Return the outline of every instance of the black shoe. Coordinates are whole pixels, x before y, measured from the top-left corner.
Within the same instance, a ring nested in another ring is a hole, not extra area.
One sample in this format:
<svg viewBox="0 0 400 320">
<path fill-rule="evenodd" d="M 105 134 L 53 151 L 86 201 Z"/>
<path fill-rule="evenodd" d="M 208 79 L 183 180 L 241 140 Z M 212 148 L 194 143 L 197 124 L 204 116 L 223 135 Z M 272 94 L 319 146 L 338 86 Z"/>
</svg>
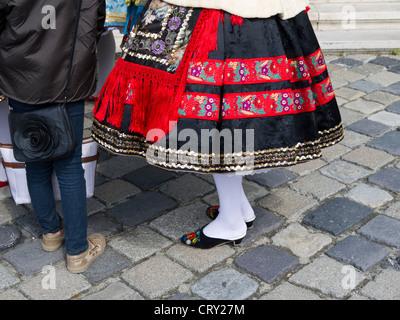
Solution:
<svg viewBox="0 0 400 320">
<path fill-rule="evenodd" d="M 219 213 L 219 206 L 211 206 L 207 208 L 206 213 L 206 214 L 210 219 L 215 220 Z M 248 229 L 254 228 L 253 227 L 255 219 L 255 215 L 254 217 L 251 221 L 247 221 L 246 224 Z"/>
<path fill-rule="evenodd" d="M 235 240 L 231 240 L 212 238 L 206 236 L 203 232 L 204 226 L 203 228 L 195 232 L 189 233 L 190 234 L 185 234 L 181 239 L 182 242 L 187 245 L 193 247 L 201 249 L 210 249 L 221 245 L 226 244 L 232 243 L 234 246 L 238 246 L 242 241 L 244 237 L 240 239 Z"/>
</svg>

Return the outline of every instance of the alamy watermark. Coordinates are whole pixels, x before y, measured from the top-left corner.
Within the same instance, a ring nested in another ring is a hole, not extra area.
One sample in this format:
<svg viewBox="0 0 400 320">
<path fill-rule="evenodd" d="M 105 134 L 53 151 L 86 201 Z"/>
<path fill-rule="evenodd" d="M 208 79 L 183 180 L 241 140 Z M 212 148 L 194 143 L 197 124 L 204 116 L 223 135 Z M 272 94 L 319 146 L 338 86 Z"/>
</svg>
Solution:
<svg viewBox="0 0 400 320">
<path fill-rule="evenodd" d="M 41 285 L 43 290 L 55 290 L 56 288 L 56 269 L 54 266 L 50 265 L 47 265 L 42 268 L 42 273 L 46 275 L 42 278 Z"/>
<path fill-rule="evenodd" d="M 345 275 L 342 279 L 341 285 L 344 290 L 351 290 L 355 289 L 356 285 L 356 271 L 354 267 L 347 265 L 342 268 L 341 272 Z"/>
<path fill-rule="evenodd" d="M 357 13 L 355 7 L 351 5 L 346 5 L 342 7 L 342 13 L 341 11 L 342 17 L 342 28 L 346 30 L 352 30 L 356 29 L 356 21 Z"/>
<path fill-rule="evenodd" d="M 226 128 L 221 130 L 215 128 L 211 129 L 202 129 L 198 131 L 188 128 L 178 131 L 176 122 L 170 122 L 170 131 L 168 135 L 163 131 L 159 129 L 153 129 L 149 131 L 146 137 L 148 141 L 153 141 L 157 137 L 166 137 L 159 140 L 146 151 L 146 157 L 148 162 L 158 164 L 166 164 L 171 167 L 194 166 L 237 166 L 244 167 L 251 171 L 254 167 L 255 134 L 253 129 L 230 129 Z"/>
<path fill-rule="evenodd" d="M 47 5 L 43 6 L 41 13 L 45 15 L 42 19 L 42 23 L 41 24 L 43 29 L 47 30 L 50 29 L 56 29 L 56 10 L 54 6 L 50 5 Z"/>
</svg>

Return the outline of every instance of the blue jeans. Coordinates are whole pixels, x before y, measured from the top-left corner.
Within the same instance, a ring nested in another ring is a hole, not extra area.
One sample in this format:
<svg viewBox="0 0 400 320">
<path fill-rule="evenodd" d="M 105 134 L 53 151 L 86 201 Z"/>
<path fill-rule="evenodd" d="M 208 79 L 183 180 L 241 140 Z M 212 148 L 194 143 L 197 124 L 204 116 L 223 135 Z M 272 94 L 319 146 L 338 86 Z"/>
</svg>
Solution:
<svg viewBox="0 0 400 320">
<path fill-rule="evenodd" d="M 87 250 L 88 246 L 87 237 L 87 212 L 86 185 L 84 177 L 84 170 L 82 166 L 82 146 L 84 114 L 84 100 L 66 104 L 70 113 L 76 138 L 76 146 L 72 154 L 66 158 L 48 162 L 32 162 L 26 163 L 26 170 L 28 187 L 33 207 L 37 215 L 43 233 L 54 233 L 58 231 L 62 228 L 62 221 L 56 210 L 56 202 L 53 195 L 52 178 L 53 171 L 55 171 L 60 187 L 63 217 L 65 229 L 65 244 L 68 255 L 77 255 Z M 10 99 L 9 103 L 15 112 L 23 112 L 46 106 L 47 105 L 29 105 Z"/>
</svg>

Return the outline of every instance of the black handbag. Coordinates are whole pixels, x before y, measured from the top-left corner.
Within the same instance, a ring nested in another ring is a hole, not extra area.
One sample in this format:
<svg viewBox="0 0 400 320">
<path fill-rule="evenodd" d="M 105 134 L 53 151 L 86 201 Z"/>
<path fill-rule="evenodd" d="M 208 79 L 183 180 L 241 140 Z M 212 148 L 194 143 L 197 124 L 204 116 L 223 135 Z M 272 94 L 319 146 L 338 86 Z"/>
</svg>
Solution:
<svg viewBox="0 0 400 320">
<path fill-rule="evenodd" d="M 75 135 L 70 116 L 67 108 L 65 104 L 56 104 L 48 107 L 26 112 L 10 112 L 8 119 L 14 156 L 17 161 L 23 162 L 52 161 L 66 157 L 71 154 L 75 147 Z"/>
<path fill-rule="evenodd" d="M 78 5 L 69 65 L 66 87 L 64 94 L 64 102 L 50 105 L 47 107 L 25 112 L 14 112 L 11 107 L 8 120 L 14 156 L 17 161 L 24 162 L 52 161 L 66 157 L 71 154 L 75 147 L 76 143 L 74 131 L 70 115 L 66 106 L 68 94 L 77 33 L 82 0 L 78 0 Z"/>
</svg>

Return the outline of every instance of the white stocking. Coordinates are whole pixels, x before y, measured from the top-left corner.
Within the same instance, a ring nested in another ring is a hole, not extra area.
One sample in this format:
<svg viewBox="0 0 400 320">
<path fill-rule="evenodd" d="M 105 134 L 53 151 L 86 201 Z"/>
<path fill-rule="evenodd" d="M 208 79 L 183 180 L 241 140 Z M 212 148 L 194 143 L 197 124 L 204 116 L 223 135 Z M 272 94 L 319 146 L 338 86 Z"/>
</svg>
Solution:
<svg viewBox="0 0 400 320">
<path fill-rule="evenodd" d="M 243 188 L 242 183 L 241 185 L 241 209 L 243 218 L 245 222 L 249 222 L 255 219 L 255 216 L 254 211 L 251 205 L 248 200 Z"/>
<path fill-rule="evenodd" d="M 247 227 L 243 218 L 241 208 L 242 186 L 242 176 L 234 175 L 215 174 L 213 175 L 219 198 L 219 213 L 216 219 L 206 226 L 203 231 L 205 235 L 209 237 L 230 240 L 236 240 L 242 238 L 246 235 Z"/>
</svg>

